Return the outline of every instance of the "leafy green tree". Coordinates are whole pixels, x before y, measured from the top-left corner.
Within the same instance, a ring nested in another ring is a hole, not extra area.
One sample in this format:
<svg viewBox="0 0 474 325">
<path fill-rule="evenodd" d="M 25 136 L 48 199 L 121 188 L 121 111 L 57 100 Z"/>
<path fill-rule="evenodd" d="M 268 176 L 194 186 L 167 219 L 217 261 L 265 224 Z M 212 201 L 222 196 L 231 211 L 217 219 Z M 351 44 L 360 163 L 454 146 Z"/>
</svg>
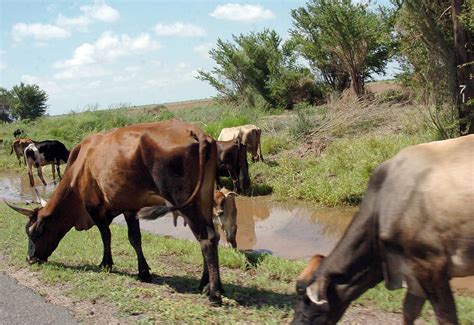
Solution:
<svg viewBox="0 0 474 325">
<path fill-rule="evenodd" d="M 300 54 L 310 62 L 311 66 L 321 74 L 322 78 L 335 90 L 340 90 L 346 86 L 349 78 L 353 90 L 359 96 L 364 94 L 364 82 L 372 73 L 383 73 L 386 65 L 392 54 L 394 44 L 390 35 L 391 21 L 384 11 L 377 13 L 369 10 L 369 3 L 355 3 L 350 0 L 311 0 L 303 7 L 292 10 L 291 14 L 294 20 L 293 27 L 290 31 L 293 41 Z"/>
<path fill-rule="evenodd" d="M 425 0 L 391 0 L 397 6 L 396 25 L 396 33 L 400 46 L 400 52 L 404 65 L 404 73 L 400 75 L 400 79 L 426 104 L 432 104 L 436 107 L 450 105 L 457 106 L 453 118 L 459 120 L 459 132 L 474 133 L 474 104 L 467 99 L 474 97 L 474 88 L 469 85 L 464 93 L 466 103 L 460 103 L 460 84 L 469 84 L 469 78 L 474 72 L 474 62 L 472 48 L 472 33 L 474 29 L 474 6 L 472 1 L 450 0 L 439 0 L 435 1 Z M 458 37 L 453 37 L 455 32 Z"/>
<path fill-rule="evenodd" d="M 221 95 L 236 100 L 245 100 L 251 103 L 255 101 L 255 96 L 262 98 L 267 104 L 273 107 L 291 107 L 298 96 L 293 96 L 291 90 L 305 83 L 307 99 L 311 101 L 316 96 L 321 96 L 315 81 L 309 86 L 308 79 L 312 79 L 310 71 L 296 64 L 296 59 L 291 48 L 284 45 L 281 39 L 275 31 L 266 29 L 260 33 L 252 32 L 246 35 L 233 36 L 233 41 L 225 41 L 218 39 L 216 47 L 210 51 L 210 55 L 217 65 L 211 72 L 199 71 L 199 79 L 209 82 Z M 306 83 L 301 81 L 306 79 Z"/>
<path fill-rule="evenodd" d="M 11 94 L 7 89 L 0 87 L 0 121 L 7 122 L 11 122 L 12 120 L 12 103 L 13 99 Z"/>
<path fill-rule="evenodd" d="M 48 96 L 44 90 L 40 89 L 40 88 L 37 84 L 27 85 L 23 84 L 17 85 L 12 88 L 11 93 L 13 97 L 13 106 L 12 113 L 15 118 L 24 119 L 35 119 L 42 116 L 46 113 Z"/>
</svg>

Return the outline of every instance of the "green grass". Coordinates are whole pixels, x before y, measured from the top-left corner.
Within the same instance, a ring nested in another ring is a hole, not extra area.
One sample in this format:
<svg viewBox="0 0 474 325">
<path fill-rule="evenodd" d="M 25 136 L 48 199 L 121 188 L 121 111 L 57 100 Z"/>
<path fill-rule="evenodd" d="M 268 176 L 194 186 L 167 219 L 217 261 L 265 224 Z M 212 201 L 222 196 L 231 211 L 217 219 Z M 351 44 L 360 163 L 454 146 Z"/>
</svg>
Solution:
<svg viewBox="0 0 474 325">
<path fill-rule="evenodd" d="M 17 269 L 28 269 L 44 286 L 43 293 L 51 286 L 61 289 L 62 294 L 76 299 L 111 305 L 118 310 L 120 317 L 137 321 L 219 323 L 247 322 L 252 323 L 274 323 L 289 322 L 293 313 L 295 279 L 305 265 L 304 261 L 292 261 L 267 255 L 255 256 L 220 247 L 219 252 L 222 279 L 225 291 L 223 306 L 218 308 L 210 307 L 206 296 L 196 292 L 201 273 L 202 256 L 197 242 L 143 234 L 143 246 L 144 252 L 155 276 L 154 282 L 150 284 L 141 283 L 135 278 L 136 268 L 135 253 L 129 244 L 125 227 L 112 225 L 112 249 L 115 265 L 112 273 L 104 272 L 96 266 L 101 259 L 102 247 L 99 232 L 94 228 L 85 232 L 70 230 L 46 264 L 29 266 L 25 261 L 27 241 L 24 231 L 25 218 L 18 215 L 3 204 L 0 204 L 0 254 L 5 257 L 0 267 L 0 271 L 11 271 Z M 356 304 L 375 307 L 383 310 L 400 312 L 403 290 L 389 292 L 380 285 L 359 299 Z M 474 298 L 457 296 L 458 315 L 462 323 L 469 324 L 474 320 Z M 428 310 L 423 315 L 432 319 L 432 311 Z"/>
<path fill-rule="evenodd" d="M 365 135 L 349 139 L 340 139 L 335 141 L 319 156 L 310 155 L 298 160 L 291 153 L 281 154 L 271 163 L 255 163 L 250 168 L 254 176 L 259 175 L 257 184 L 265 184 L 273 189 L 273 194 L 280 200 L 303 200 L 327 206 L 354 205 L 359 203 L 366 189 L 369 177 L 376 166 L 395 155 L 399 150 L 409 145 L 426 141 L 422 136 L 392 135 L 379 136 L 375 135 Z"/>
</svg>

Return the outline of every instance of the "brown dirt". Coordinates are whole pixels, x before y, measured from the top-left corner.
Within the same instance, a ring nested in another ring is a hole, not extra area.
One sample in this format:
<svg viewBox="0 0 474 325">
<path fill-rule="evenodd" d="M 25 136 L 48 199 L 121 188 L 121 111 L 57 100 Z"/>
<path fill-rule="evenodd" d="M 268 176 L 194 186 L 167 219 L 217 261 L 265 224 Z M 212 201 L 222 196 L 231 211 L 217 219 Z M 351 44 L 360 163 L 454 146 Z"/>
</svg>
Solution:
<svg viewBox="0 0 474 325">
<path fill-rule="evenodd" d="M 305 157 L 305 156 L 310 154 L 315 155 L 321 155 L 326 149 L 330 143 L 332 141 L 328 138 L 326 137 L 322 137 L 320 138 L 308 138 L 300 145 L 295 149 L 293 153 L 297 156 L 301 158 Z"/>
<path fill-rule="evenodd" d="M 69 290 L 68 285 L 48 285 L 40 282 L 36 272 L 29 271 L 28 269 L 16 269 L 9 267 L 5 269 L 6 274 L 16 279 L 18 283 L 31 289 L 42 296 L 47 302 L 67 308 L 72 312 L 76 319 L 86 324 L 125 324 L 134 323 L 139 320 L 137 317 L 131 316 L 118 318 L 118 309 L 112 305 L 104 301 L 96 300 L 98 301 L 81 300 L 69 297 L 63 294 Z M 385 312 L 368 307 L 360 306 L 355 305 L 349 308 L 340 322 L 340 324 L 389 324 L 400 324 L 402 321 L 402 315 L 398 313 L 393 313 Z M 426 324 L 421 319 L 415 324 Z M 149 284 L 142 283 L 139 285 L 148 286 Z M 0 254 L 0 261 L 4 258 Z"/>
</svg>

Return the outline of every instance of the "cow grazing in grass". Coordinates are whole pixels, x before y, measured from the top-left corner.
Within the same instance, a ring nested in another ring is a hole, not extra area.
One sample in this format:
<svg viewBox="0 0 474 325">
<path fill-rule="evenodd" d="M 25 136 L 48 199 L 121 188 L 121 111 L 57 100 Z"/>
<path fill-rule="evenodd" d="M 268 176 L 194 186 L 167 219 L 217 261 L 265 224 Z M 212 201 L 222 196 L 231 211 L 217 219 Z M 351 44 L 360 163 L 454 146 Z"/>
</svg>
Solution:
<svg viewBox="0 0 474 325">
<path fill-rule="evenodd" d="M 23 138 L 25 139 L 18 139 L 14 140 L 12 144 L 11 149 L 10 156 L 14 151 L 16 155 L 19 162 L 19 166 L 21 166 L 21 162 L 24 157 L 24 151 L 28 145 L 34 142 L 33 140 L 28 138 Z M 26 165 L 26 160 L 25 163 Z"/>
<path fill-rule="evenodd" d="M 233 139 L 235 140 L 223 141 L 217 141 L 218 163 L 218 171 L 216 179 L 219 187 L 222 187 L 219 178 L 221 176 L 230 176 L 233 183 L 233 191 L 239 193 L 249 188 L 250 186 L 250 182 L 247 158 L 247 151 L 246 146 L 241 143 L 239 139 Z"/>
<path fill-rule="evenodd" d="M 213 198 L 217 161 L 216 143 L 213 139 L 191 124 L 173 120 L 171 121 L 139 124 L 116 129 L 107 133 L 88 136 L 71 151 L 63 178 L 47 203 L 43 208 L 29 210 L 9 205 L 19 212 L 28 216 L 29 220 L 26 228 L 29 239 L 28 260 L 34 262 L 47 260 L 67 232 L 73 227 L 79 230 L 87 230 L 95 224 L 100 231 L 104 247 L 104 252 L 101 267 L 112 269 L 111 239 L 110 224 L 115 217 L 123 213 L 127 222 L 129 239 L 137 254 L 139 278 L 146 281 L 150 279 L 149 267 L 142 252 L 139 222 L 138 218 L 155 219 L 169 212 L 178 211 L 184 217 L 201 246 L 204 262 L 203 273 L 200 284 L 201 289 L 209 284 L 209 298 L 212 303 L 220 304 L 222 288 L 219 271 L 217 246 L 218 238 L 213 225 Z M 171 202 L 171 207 L 164 206 L 164 202 Z"/>
<path fill-rule="evenodd" d="M 396 156 L 380 165 L 372 175 L 367 192 L 356 215 L 331 254 L 302 274 L 298 280 L 297 289 L 299 300 L 295 307 L 294 324 L 334 324 L 340 319 L 350 303 L 367 290 L 383 280 L 389 289 L 402 288 L 402 283 L 408 286 L 403 308 L 405 324 L 414 324 L 426 299 L 431 303 L 439 324 L 457 324 L 456 308 L 449 281 L 453 277 L 462 277 L 474 274 L 474 134 L 454 139 L 411 146 L 401 151 Z"/>
<path fill-rule="evenodd" d="M 247 151 L 251 153 L 252 161 L 263 160 L 261 149 L 261 129 L 254 125 L 248 124 L 250 125 L 246 125 L 222 129 L 217 140 L 222 141 L 227 141 L 231 140 L 238 139 L 247 147 Z"/>
<path fill-rule="evenodd" d="M 24 158 L 28 168 L 28 173 L 31 186 L 34 186 L 34 181 L 32 169 L 33 165 L 37 170 L 38 175 L 44 185 L 47 185 L 42 174 L 42 166 L 51 164 L 53 179 L 55 182 L 55 168 L 57 172 L 59 179 L 61 179 L 60 168 L 60 164 L 63 164 L 67 162 L 70 153 L 62 142 L 55 140 L 46 140 L 37 142 L 35 141 L 27 146 L 24 151 Z"/>
</svg>

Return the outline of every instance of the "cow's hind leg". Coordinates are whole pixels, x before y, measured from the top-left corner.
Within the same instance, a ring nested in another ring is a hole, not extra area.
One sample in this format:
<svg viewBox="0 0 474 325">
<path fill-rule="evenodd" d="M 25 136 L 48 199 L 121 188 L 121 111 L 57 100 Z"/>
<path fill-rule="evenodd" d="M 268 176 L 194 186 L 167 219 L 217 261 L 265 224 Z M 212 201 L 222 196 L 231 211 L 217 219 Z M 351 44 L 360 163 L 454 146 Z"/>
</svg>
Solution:
<svg viewBox="0 0 474 325">
<path fill-rule="evenodd" d="M 131 245 L 136 252 L 138 261 L 138 276 L 141 281 L 146 282 L 151 282 L 152 277 L 149 271 L 150 269 L 147 263 L 142 251 L 141 234 L 139 225 L 139 221 L 136 217 L 136 213 L 132 212 L 125 212 L 124 215 L 127 223 L 128 229 L 128 237 Z"/>
<path fill-rule="evenodd" d="M 46 187 L 47 183 L 44 178 L 42 173 L 42 169 L 41 166 L 37 166 L 36 169 L 37 167 L 37 172 L 39 177 L 44 185 L 45 185 Z"/>
<path fill-rule="evenodd" d="M 425 299 L 414 295 L 407 291 L 404 299 L 403 308 L 404 325 L 412 325 L 419 316 L 423 307 L 425 300 Z"/>
<path fill-rule="evenodd" d="M 221 305 L 222 301 L 221 295 L 223 290 L 220 278 L 217 246 L 219 239 L 219 235 L 215 230 L 211 219 L 210 224 L 204 223 L 205 218 L 200 216 L 197 209 L 193 209 L 194 213 L 190 214 L 186 210 L 185 215 L 196 217 L 196 219 L 192 218 L 188 218 L 190 227 L 201 246 L 202 254 L 204 258 L 203 273 L 200 283 L 199 288 L 201 291 L 209 282 L 209 299 L 212 305 Z"/>
<path fill-rule="evenodd" d="M 51 164 L 52 168 L 52 175 L 54 184 L 56 184 L 55 177 L 55 164 L 53 164 L 55 163 Z"/>
</svg>

